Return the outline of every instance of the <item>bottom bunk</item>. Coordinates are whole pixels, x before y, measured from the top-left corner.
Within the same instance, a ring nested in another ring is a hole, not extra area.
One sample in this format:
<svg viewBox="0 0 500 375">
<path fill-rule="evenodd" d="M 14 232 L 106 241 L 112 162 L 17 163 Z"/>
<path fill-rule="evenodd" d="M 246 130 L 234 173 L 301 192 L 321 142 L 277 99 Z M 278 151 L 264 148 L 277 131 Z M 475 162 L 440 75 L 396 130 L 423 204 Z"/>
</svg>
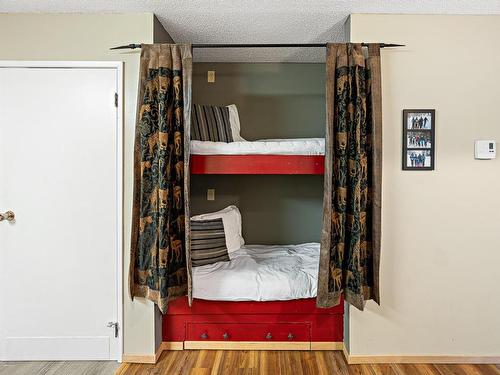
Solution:
<svg viewBox="0 0 500 375">
<path fill-rule="evenodd" d="M 263 302 L 247 301 L 234 302 L 222 301 L 213 301 L 194 299 L 192 307 L 188 306 L 187 296 L 170 301 L 169 310 L 163 317 L 163 341 L 169 343 L 168 347 L 182 349 L 234 349 L 249 350 L 253 349 L 270 350 L 338 350 L 342 349 L 343 333 L 343 303 L 331 308 L 323 309 L 317 308 L 315 298 L 284 301 L 267 301 Z"/>
<path fill-rule="evenodd" d="M 205 216 L 192 218 L 192 259 L 196 260 L 192 265 L 192 284 L 193 304 L 189 308 L 187 296 L 170 301 L 167 313 L 163 317 L 163 340 L 166 347 L 184 349 L 225 349 L 298 350 L 341 349 L 343 338 L 343 303 L 328 309 L 316 308 L 316 302 L 320 248 L 319 243 L 307 243 L 295 245 L 244 245 L 240 235 L 240 216 L 236 207 L 229 207 L 221 212 L 232 212 L 237 218 L 232 226 L 224 224 L 225 237 L 236 238 L 225 243 L 236 243 L 229 247 L 223 261 L 219 261 L 219 248 L 212 244 L 211 233 L 220 233 L 219 225 Z M 231 236 L 233 226 L 237 232 Z"/>
</svg>

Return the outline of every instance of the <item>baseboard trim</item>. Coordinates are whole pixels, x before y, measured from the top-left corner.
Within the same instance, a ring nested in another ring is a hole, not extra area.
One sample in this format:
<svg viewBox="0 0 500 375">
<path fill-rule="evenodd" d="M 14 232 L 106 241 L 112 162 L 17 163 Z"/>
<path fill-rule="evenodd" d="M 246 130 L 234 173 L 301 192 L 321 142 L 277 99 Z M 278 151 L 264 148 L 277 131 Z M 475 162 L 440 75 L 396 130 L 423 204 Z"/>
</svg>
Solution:
<svg viewBox="0 0 500 375">
<path fill-rule="evenodd" d="M 176 351 L 183 350 L 184 348 L 184 342 L 180 341 L 181 342 L 162 342 L 161 346 L 160 347 L 162 351 L 165 350 L 171 350 Z M 160 354 L 161 356 L 161 351 Z"/>
<path fill-rule="evenodd" d="M 155 364 L 156 362 L 156 354 L 143 354 L 145 355 L 137 354 L 123 354 L 122 359 L 123 363 L 138 363 L 151 364 Z"/>
<path fill-rule="evenodd" d="M 224 341 L 184 341 L 184 349 L 193 350 L 191 349 L 208 350 L 310 350 L 310 342 L 262 342 L 242 341 L 238 342 Z"/>
<path fill-rule="evenodd" d="M 419 363 L 434 364 L 432 363 L 441 364 L 496 364 L 500 363 L 500 356 L 478 356 L 456 355 L 351 355 L 347 349 L 346 345 L 343 342 L 343 354 L 348 364 L 377 364 L 381 363 L 394 364 L 414 364 Z"/>
<path fill-rule="evenodd" d="M 310 350 L 315 351 L 332 351 L 343 350 L 344 346 L 343 342 L 311 342 L 310 345 Z"/>
<path fill-rule="evenodd" d="M 414 363 L 424 363 L 455 364 L 496 364 L 500 363 L 500 356 L 472 356 L 450 355 L 371 355 L 367 356 L 361 355 L 349 355 L 344 352 L 348 364 L 388 363 L 405 363 L 409 364 Z"/>
<path fill-rule="evenodd" d="M 164 349 L 163 348 L 163 341 L 158 347 L 155 354 L 155 364 L 157 363 Z"/>
<path fill-rule="evenodd" d="M 347 348 L 347 347 L 343 341 L 342 344 L 342 351 L 345 359 L 348 364 L 349 362 L 349 352 Z"/>
</svg>

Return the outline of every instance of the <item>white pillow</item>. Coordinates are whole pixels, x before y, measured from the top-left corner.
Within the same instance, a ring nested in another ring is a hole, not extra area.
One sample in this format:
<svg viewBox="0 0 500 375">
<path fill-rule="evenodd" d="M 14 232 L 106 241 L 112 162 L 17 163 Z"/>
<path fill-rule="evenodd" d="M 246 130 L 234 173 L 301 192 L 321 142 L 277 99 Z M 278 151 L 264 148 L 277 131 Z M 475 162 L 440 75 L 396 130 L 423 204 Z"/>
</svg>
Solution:
<svg viewBox="0 0 500 375">
<path fill-rule="evenodd" d="M 241 129 L 238 111 L 236 106 L 237 105 L 233 104 L 227 106 L 227 107 L 229 111 L 229 120 L 234 143 L 235 142 L 243 141 L 247 141 L 245 139 L 240 136 Z"/>
<path fill-rule="evenodd" d="M 191 220 L 198 221 L 222 218 L 224 229 L 226 244 L 229 256 L 234 252 L 241 248 L 244 244 L 244 240 L 242 236 L 242 223 L 241 214 L 239 210 L 236 206 L 232 205 L 213 213 L 208 213 L 191 217 Z"/>
</svg>

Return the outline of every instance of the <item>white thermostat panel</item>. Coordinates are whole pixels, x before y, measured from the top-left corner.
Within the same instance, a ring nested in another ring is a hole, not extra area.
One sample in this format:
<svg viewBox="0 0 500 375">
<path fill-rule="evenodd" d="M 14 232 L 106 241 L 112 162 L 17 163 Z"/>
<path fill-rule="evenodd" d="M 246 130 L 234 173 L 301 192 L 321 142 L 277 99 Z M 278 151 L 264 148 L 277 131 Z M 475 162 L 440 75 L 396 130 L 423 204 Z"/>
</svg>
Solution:
<svg viewBox="0 0 500 375">
<path fill-rule="evenodd" d="M 496 142 L 493 140 L 479 140 L 475 141 L 475 158 L 478 159 L 495 159 L 496 157 Z"/>
</svg>

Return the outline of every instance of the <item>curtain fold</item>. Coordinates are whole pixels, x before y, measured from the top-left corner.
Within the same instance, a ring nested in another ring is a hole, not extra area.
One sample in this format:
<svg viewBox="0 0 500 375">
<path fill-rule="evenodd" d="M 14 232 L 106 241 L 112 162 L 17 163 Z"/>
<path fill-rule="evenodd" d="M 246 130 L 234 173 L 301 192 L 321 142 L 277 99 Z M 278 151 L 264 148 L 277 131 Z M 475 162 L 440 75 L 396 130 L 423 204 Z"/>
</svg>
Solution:
<svg viewBox="0 0 500 375">
<path fill-rule="evenodd" d="M 326 110 L 327 116 L 323 211 L 317 305 L 324 308 L 339 305 L 342 293 L 346 301 L 363 311 L 366 300 L 372 299 L 380 304 L 379 281 L 381 218 L 382 134 L 380 48 L 380 44 L 370 44 L 365 52 L 360 44 L 328 44 L 326 60 Z"/>
<path fill-rule="evenodd" d="M 130 297 L 144 297 L 156 303 L 162 313 L 166 313 L 169 299 L 188 294 L 191 288 L 188 268 L 189 258 L 189 142 L 191 107 L 192 54 L 190 45 L 156 44 L 141 46 L 141 55 L 134 157 L 134 184 L 129 280 Z"/>
</svg>

